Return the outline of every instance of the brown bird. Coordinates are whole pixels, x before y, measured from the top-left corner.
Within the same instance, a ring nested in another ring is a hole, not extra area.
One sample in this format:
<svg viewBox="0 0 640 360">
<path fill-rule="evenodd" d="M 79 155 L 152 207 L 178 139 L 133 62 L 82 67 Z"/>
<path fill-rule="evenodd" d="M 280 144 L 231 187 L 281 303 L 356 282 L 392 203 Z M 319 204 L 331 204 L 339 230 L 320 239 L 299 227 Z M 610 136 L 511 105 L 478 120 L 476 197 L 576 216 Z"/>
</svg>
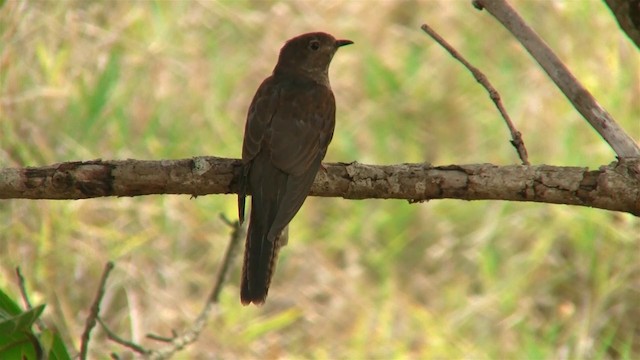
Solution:
<svg viewBox="0 0 640 360">
<path fill-rule="evenodd" d="M 248 111 L 242 154 L 243 169 L 239 183 L 240 187 L 238 201 L 240 222 L 244 220 L 245 198 L 248 193 L 252 195 L 250 220 L 246 242 L 241 288 L 241 301 L 243 305 L 264 303 L 274 271 L 279 249 L 287 243 L 287 226 L 305 201 L 332 138 L 335 124 L 335 99 L 330 86 L 328 71 L 331 60 L 339 47 L 354 43 L 349 40 L 337 40 L 327 33 L 315 32 L 301 35 L 287 41 L 281 51 L 272 75 L 264 80 L 256 92 Z"/>
</svg>

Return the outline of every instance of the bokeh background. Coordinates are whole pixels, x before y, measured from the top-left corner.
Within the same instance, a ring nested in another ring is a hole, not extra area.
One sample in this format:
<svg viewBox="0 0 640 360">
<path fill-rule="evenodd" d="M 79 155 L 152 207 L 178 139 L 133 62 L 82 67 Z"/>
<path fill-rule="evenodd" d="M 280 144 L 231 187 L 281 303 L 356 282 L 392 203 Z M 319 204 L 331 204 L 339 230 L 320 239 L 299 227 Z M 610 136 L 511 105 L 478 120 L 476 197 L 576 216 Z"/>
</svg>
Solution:
<svg viewBox="0 0 640 360">
<path fill-rule="evenodd" d="M 463 67 L 418 28 L 426 21 L 492 80 L 526 143 L 532 163 L 596 167 L 615 161 L 615 154 L 585 122 L 518 43 L 488 13 L 475 10 L 467 0 L 392 1 L 55 1 L 5 0 L 0 8 L 0 167 L 37 166 L 72 160 L 107 159 L 175 159 L 203 155 L 239 157 L 247 106 L 259 84 L 271 72 L 283 41 L 304 32 L 321 30 L 356 42 L 337 53 L 330 74 L 338 105 L 336 135 L 325 160 L 381 164 L 425 162 L 436 164 L 490 163 L 505 165 L 519 162 L 504 124 L 486 93 Z M 640 220 L 630 215 L 585 208 L 542 204 L 443 200 L 418 204 L 396 201 L 310 198 L 292 224 L 289 245 L 283 249 L 266 306 L 242 307 L 239 301 L 240 257 L 236 258 L 217 313 L 198 341 L 178 358 L 476 358 L 638 358 L 640 354 Z M 33 302 L 47 304 L 45 319 L 76 349 L 104 262 L 115 260 L 101 315 L 120 336 L 154 347 L 146 333 L 167 335 L 190 324 L 205 302 L 231 232 L 219 215 L 236 218 L 235 196 L 212 195 L 204 197 L 168 196 L 70 201 L 0 201 L 0 288 L 19 298 L 13 268 L 22 267 Z M 640 138 L 640 53 L 620 30 L 604 2 L 592 0 L 554 1 L 512 0 L 513 4 L 635 140 Z M 93 358 L 105 358 L 113 350 L 128 359 L 131 355 L 96 330 L 91 345 Z"/>
</svg>

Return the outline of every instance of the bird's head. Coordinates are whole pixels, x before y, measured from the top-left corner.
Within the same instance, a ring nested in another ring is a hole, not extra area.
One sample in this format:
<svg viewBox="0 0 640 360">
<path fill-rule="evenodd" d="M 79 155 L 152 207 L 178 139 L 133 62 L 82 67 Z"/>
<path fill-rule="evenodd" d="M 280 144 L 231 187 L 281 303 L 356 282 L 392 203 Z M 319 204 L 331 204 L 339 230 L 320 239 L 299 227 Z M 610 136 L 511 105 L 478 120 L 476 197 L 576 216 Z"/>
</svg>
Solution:
<svg viewBox="0 0 640 360">
<path fill-rule="evenodd" d="M 328 69 L 333 56 L 339 47 L 354 43 L 349 40 L 338 40 L 329 34 L 321 32 L 314 32 L 300 35 L 287 41 L 281 50 L 277 64 L 274 73 L 281 72 L 289 72 L 309 74 L 313 77 L 320 76 L 328 77 Z"/>
</svg>

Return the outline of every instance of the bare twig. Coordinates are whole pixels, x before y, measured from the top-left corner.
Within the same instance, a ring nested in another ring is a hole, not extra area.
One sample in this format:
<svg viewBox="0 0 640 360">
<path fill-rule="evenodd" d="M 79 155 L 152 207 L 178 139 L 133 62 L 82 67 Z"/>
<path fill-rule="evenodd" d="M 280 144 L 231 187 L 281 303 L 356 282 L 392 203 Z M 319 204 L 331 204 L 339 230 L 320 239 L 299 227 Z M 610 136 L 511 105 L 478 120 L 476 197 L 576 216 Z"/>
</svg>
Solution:
<svg viewBox="0 0 640 360">
<path fill-rule="evenodd" d="M 27 293 L 25 284 L 25 280 L 21 272 L 21 270 L 19 266 L 15 269 L 18 280 L 19 289 L 23 300 L 27 309 L 32 309 L 32 304 L 31 304 Z"/>
<path fill-rule="evenodd" d="M 521 160 L 523 165 L 530 165 L 526 148 L 520 132 L 516 129 L 503 105 L 498 91 L 493 87 L 488 79 L 479 69 L 472 65 L 458 52 L 430 27 L 426 24 L 422 24 L 421 29 L 424 31 L 449 52 L 453 57 L 464 65 L 472 74 L 478 83 L 480 83 L 488 92 L 490 97 L 498 109 L 509 129 L 512 138 L 511 143 L 517 151 L 518 155 Z"/>
<path fill-rule="evenodd" d="M 124 339 L 120 337 L 111 330 L 103 321 L 100 317 L 96 317 L 97 321 L 99 322 L 106 334 L 109 339 L 123 346 L 132 350 L 137 353 L 142 354 L 148 354 L 149 350 L 146 349 L 140 345 Z"/>
<path fill-rule="evenodd" d="M 18 280 L 18 284 L 21 295 L 27 309 L 31 309 L 33 308 L 28 296 L 26 288 L 26 283 L 23 275 L 19 266 L 15 269 Z M 38 330 L 42 331 L 45 327 L 43 321 L 38 317 L 35 322 L 36 326 L 37 326 Z"/>
<path fill-rule="evenodd" d="M 190 344 L 196 341 L 206 324 L 212 310 L 219 300 L 219 296 L 225 281 L 230 265 L 235 257 L 236 250 L 246 235 L 246 226 L 240 225 L 238 221 L 232 222 L 221 214 L 221 219 L 233 229 L 230 241 L 219 269 L 213 288 L 208 297 L 203 309 L 190 328 L 186 330 L 183 334 L 179 335 L 174 332 L 172 337 L 166 337 L 148 333 L 147 337 L 159 341 L 171 343 L 165 347 L 155 350 L 148 349 L 140 345 L 122 338 L 109 329 L 99 317 L 96 318 L 103 328 L 109 339 L 138 353 L 146 355 L 152 359 L 166 359 Z"/>
<path fill-rule="evenodd" d="M 81 338 L 81 348 L 79 356 L 80 359 L 86 359 L 88 350 L 88 346 L 90 339 L 90 334 L 95 325 L 99 315 L 100 308 L 100 304 L 104 295 L 106 282 L 109 275 L 114 266 L 113 262 L 109 261 L 106 264 L 101 277 L 94 301 L 91 307 L 89 316 L 87 318 L 85 324 L 85 328 Z"/>
<path fill-rule="evenodd" d="M 507 28 L 520 42 L 551 78 L 572 104 L 612 148 L 619 157 L 640 157 L 640 147 L 615 121 L 611 116 L 597 101 L 591 94 L 573 75 L 569 70 L 532 28 L 530 28 L 514 9 L 504 0 L 474 0 L 473 5 L 479 9 L 485 9 Z"/>
<path fill-rule="evenodd" d="M 246 225 L 242 225 L 237 221 L 232 222 L 222 215 L 221 216 L 222 220 L 231 226 L 233 230 L 230 241 L 221 264 L 212 289 L 203 309 L 190 328 L 181 335 L 173 338 L 170 346 L 157 350 L 151 351 L 150 358 L 155 359 L 164 359 L 168 358 L 176 352 L 182 349 L 191 343 L 195 342 L 206 324 L 212 310 L 219 300 L 219 296 L 226 279 L 230 265 L 235 257 L 236 251 L 246 235 Z"/>
<path fill-rule="evenodd" d="M 174 331 L 172 331 L 172 334 L 174 334 L 170 337 L 163 336 L 155 334 L 147 334 L 147 338 L 149 338 L 149 339 L 161 342 L 168 343 L 172 342 L 174 338 L 175 338 L 179 335 Z"/>
<path fill-rule="evenodd" d="M 210 294 L 208 300 L 209 303 L 217 303 L 219 300 L 219 296 L 226 279 L 230 265 L 235 257 L 236 252 L 239 246 L 246 237 L 246 223 L 244 226 L 237 221 L 232 222 L 223 214 L 219 215 L 232 229 L 231 239 L 226 251 L 215 281 L 215 285 Z"/>
</svg>

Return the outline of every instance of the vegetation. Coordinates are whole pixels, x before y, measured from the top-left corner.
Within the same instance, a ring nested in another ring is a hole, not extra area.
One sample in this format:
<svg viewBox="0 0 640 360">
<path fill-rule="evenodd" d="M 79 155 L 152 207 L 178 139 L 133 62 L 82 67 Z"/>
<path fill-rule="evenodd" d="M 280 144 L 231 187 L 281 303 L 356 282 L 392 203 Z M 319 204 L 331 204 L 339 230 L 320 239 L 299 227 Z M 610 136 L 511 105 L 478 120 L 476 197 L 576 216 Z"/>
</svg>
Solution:
<svg viewBox="0 0 640 360">
<path fill-rule="evenodd" d="M 468 1 L 292 2 L 242 1 L 7 1 L 0 8 L 0 167 L 36 166 L 72 160 L 107 159 L 173 159 L 204 155 L 239 157 L 247 107 L 256 88 L 272 69 L 283 41 L 302 32 L 323 30 L 356 43 L 340 50 L 332 64 L 331 78 L 338 105 L 336 133 L 326 161 L 377 163 L 427 162 L 437 164 L 490 162 L 497 164 L 519 163 L 504 123 L 484 91 L 462 67 L 418 28 L 426 21 L 492 80 L 526 143 L 532 163 L 596 167 L 616 160 L 613 152 L 585 122 L 516 41 L 485 12 L 477 12 Z M 222 295 L 219 314 L 197 342 L 183 353 L 195 359 L 216 355 L 222 358 L 639 358 L 640 220 L 630 215 L 576 207 L 524 203 L 440 201 L 417 204 L 395 201 L 310 198 L 292 224 L 289 245 L 283 249 L 266 306 L 242 307 L 239 300 L 240 258 Z M 218 216 L 237 217 L 235 196 L 167 196 L 69 201 L 0 201 L 0 288 L 14 299 L 20 299 L 13 269 L 21 266 L 33 305 L 47 304 L 42 318 L 62 336 L 72 355 L 76 350 L 104 263 L 115 260 L 101 312 L 103 319 L 121 336 L 153 347 L 146 333 L 169 335 L 192 321 L 206 299 L 231 230 Z M 630 134 L 640 138 L 640 57 L 602 1 L 512 1 L 514 5 Z M 110 352 L 127 353 L 96 329 L 90 344 L 93 358 L 106 358 Z"/>
</svg>

